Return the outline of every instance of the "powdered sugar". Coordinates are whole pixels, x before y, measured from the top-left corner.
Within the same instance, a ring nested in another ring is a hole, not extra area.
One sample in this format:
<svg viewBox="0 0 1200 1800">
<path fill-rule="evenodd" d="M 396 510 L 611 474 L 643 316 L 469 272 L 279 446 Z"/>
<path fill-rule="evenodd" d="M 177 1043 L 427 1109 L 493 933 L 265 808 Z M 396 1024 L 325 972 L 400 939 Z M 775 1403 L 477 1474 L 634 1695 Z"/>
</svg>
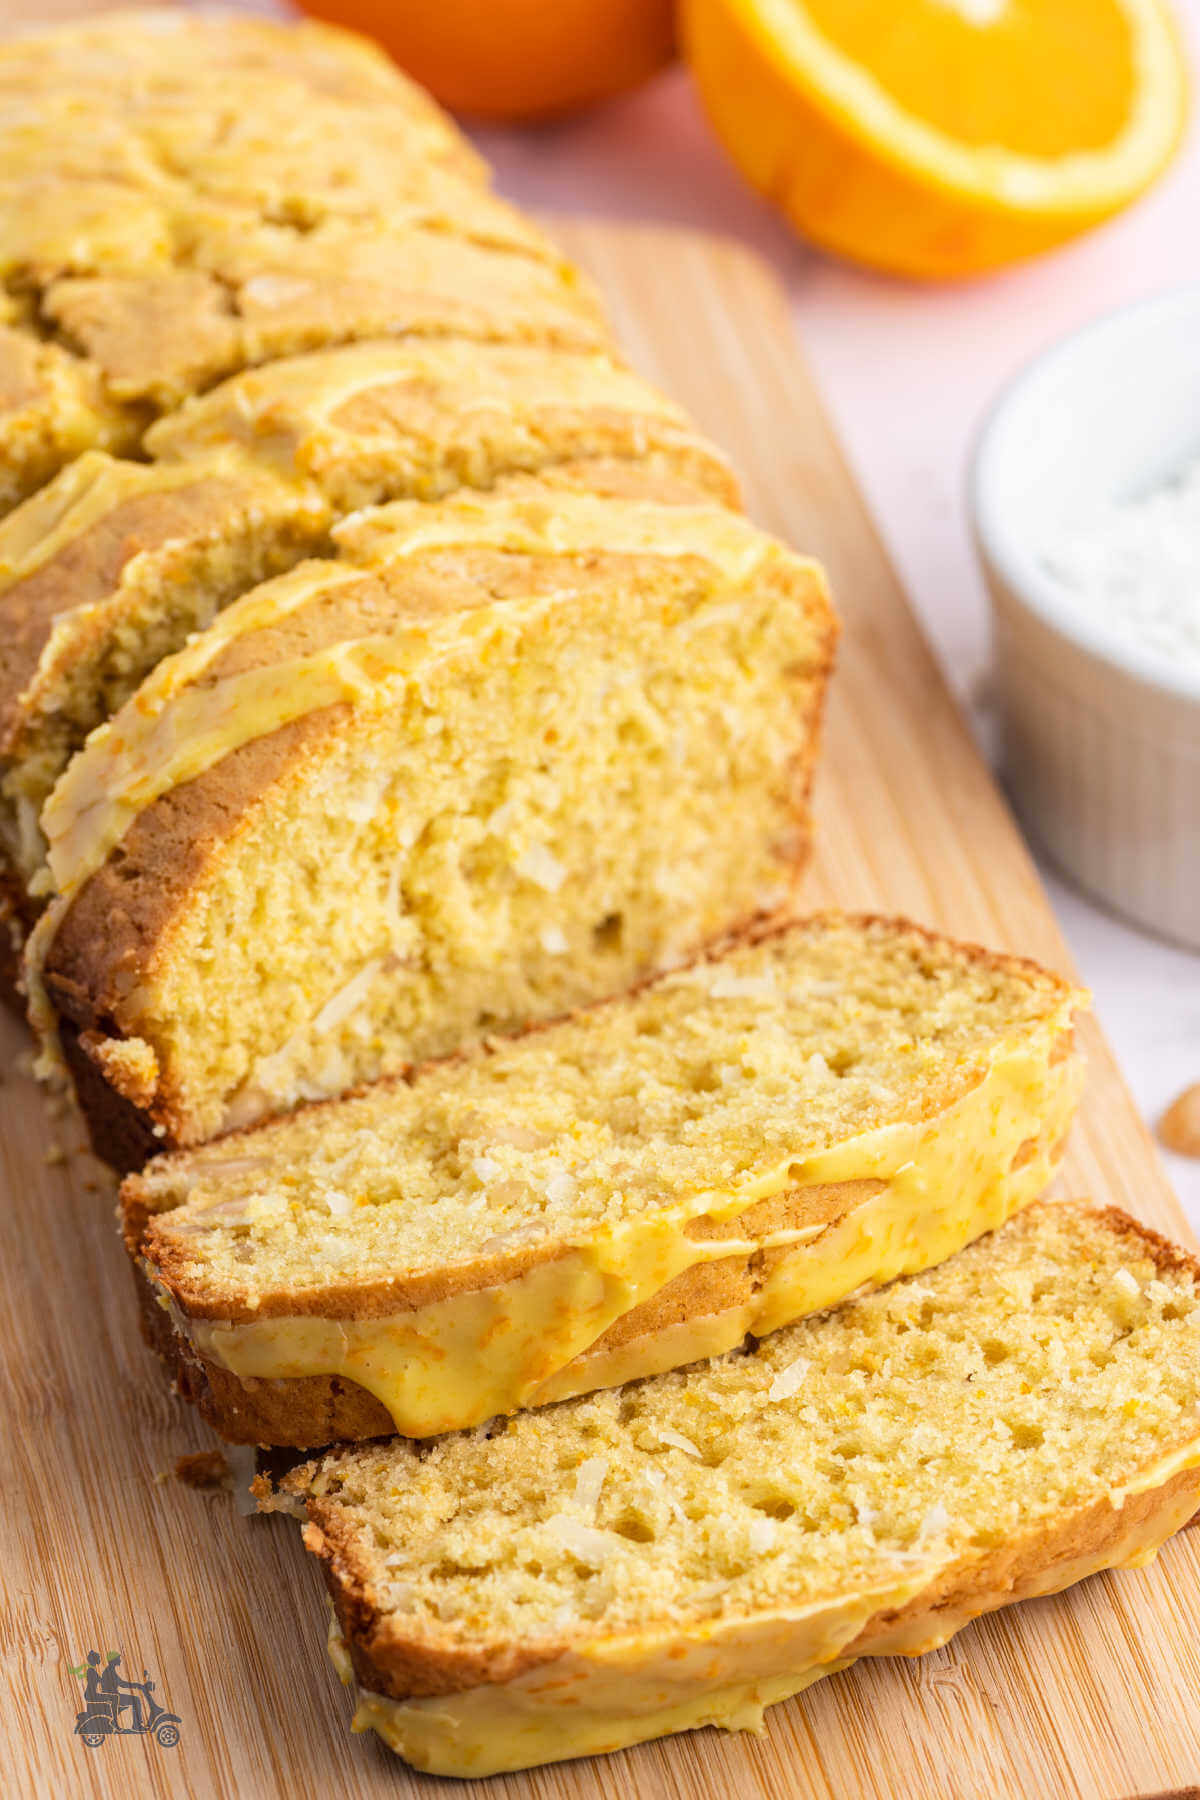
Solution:
<svg viewBox="0 0 1200 1800">
<path fill-rule="evenodd" d="M 1126 641 L 1158 652 L 1176 661 L 1200 666 L 1200 456 L 1169 480 L 1136 499 L 1112 503 L 1083 531 L 1074 532 L 1048 548 L 1042 559 L 1047 570 L 1075 599 L 1080 609 L 1101 618 Z"/>
</svg>

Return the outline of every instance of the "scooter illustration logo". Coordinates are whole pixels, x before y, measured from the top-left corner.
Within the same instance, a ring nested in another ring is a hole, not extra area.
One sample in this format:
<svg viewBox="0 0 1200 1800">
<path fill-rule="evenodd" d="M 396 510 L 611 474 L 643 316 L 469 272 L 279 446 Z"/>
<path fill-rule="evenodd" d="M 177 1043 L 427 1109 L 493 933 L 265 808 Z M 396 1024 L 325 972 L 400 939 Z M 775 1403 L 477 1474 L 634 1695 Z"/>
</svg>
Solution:
<svg viewBox="0 0 1200 1800">
<path fill-rule="evenodd" d="M 154 1683 L 144 1669 L 142 1683 L 127 1681 L 119 1674 L 120 1653 L 109 1653 L 102 1667 L 100 1653 L 90 1650 L 83 1665 L 70 1667 L 71 1674 L 84 1678 L 84 1709 L 77 1714 L 75 1732 L 89 1749 L 101 1748 L 108 1737 L 116 1735 L 151 1735 L 162 1748 L 173 1748 L 179 1741 L 181 1719 L 154 1700 Z"/>
</svg>

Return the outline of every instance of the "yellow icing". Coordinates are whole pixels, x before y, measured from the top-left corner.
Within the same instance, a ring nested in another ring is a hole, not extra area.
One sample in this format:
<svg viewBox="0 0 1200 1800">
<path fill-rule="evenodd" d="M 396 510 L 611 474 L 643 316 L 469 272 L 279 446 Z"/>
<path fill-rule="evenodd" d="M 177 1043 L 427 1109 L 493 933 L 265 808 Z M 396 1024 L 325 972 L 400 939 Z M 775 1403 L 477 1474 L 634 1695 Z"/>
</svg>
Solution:
<svg viewBox="0 0 1200 1800">
<path fill-rule="evenodd" d="M 28 578 L 127 500 L 196 484 L 200 480 L 226 472 L 220 462 L 159 468 L 116 460 L 99 451 L 87 451 L 75 460 L 63 473 L 19 507 L 0 526 L 0 587 L 6 587 Z"/>
<path fill-rule="evenodd" d="M 60 831 L 49 847 L 50 869 L 66 888 L 77 889 L 82 874 L 66 875 L 66 870 L 94 872 L 139 813 L 161 794 L 194 779 L 238 746 L 322 708 L 344 702 L 365 706 L 383 704 L 412 667 L 416 632 L 405 637 L 375 636 L 341 642 L 323 651 L 246 670 L 209 686 L 189 687 L 175 696 L 171 706 L 146 719 L 133 755 L 129 739 L 116 731 L 94 758 L 109 765 L 100 792 L 82 775 L 80 757 L 71 764 L 56 791 L 80 793 L 80 802 L 68 825 L 56 814 Z"/>
<path fill-rule="evenodd" d="M 284 1316 L 233 1323 L 178 1319 L 198 1350 L 243 1380 L 327 1376 L 355 1381 L 383 1403 L 401 1433 L 418 1437 L 471 1426 L 493 1415 L 659 1371 L 685 1360 L 722 1353 L 743 1339 L 836 1304 L 856 1290 L 935 1265 L 1036 1197 L 1047 1185 L 1083 1079 L 1078 1058 L 1049 1064 L 1062 1020 L 1043 1029 L 1042 1042 L 999 1053 L 981 1081 L 953 1106 L 931 1121 L 893 1124 L 798 1161 L 786 1162 L 739 1190 L 698 1192 L 679 1204 L 598 1229 L 504 1284 L 466 1289 L 434 1303 L 383 1317 Z M 785 1248 L 747 1304 L 588 1357 L 585 1353 L 614 1322 L 693 1265 Z M 694 1236 L 687 1229 L 699 1217 L 725 1223 L 774 1194 L 837 1182 L 883 1184 L 831 1222 L 735 1238 Z M 1014 1173 L 1012 1159 L 1029 1140 L 1037 1140 L 1035 1153 Z"/>
<path fill-rule="evenodd" d="M 136 816 L 157 798 L 213 766 L 242 745 L 339 700 L 383 707 L 413 664 L 419 627 L 399 619 L 395 636 L 342 641 L 306 657 L 217 679 L 205 678 L 216 658 L 233 642 L 278 623 L 336 586 L 363 578 L 360 566 L 313 561 L 252 591 L 230 606 L 194 642 L 158 665 L 126 705 L 94 733 L 63 774 L 41 814 L 50 870 L 60 896 L 74 891 L 103 863 Z M 720 509 L 606 501 L 590 495 L 563 493 L 552 501 L 459 499 L 436 506 L 405 502 L 378 511 L 389 516 L 377 539 L 373 523 L 363 546 L 372 563 L 393 562 L 428 549 L 476 544 L 556 554 L 599 551 L 702 557 L 732 581 L 742 581 L 764 554 L 764 539 L 737 515 Z M 472 628 L 469 613 L 458 621 L 462 631 Z"/>
<path fill-rule="evenodd" d="M 932 1552 L 923 1567 L 852 1595 L 753 1618 L 716 1619 L 654 1634 L 589 1641 L 507 1683 L 481 1686 L 460 1693 L 400 1701 L 360 1689 L 353 1724 L 354 1731 L 372 1730 L 414 1767 L 441 1775 L 477 1777 L 616 1749 L 706 1725 L 761 1732 L 764 1710 L 857 1660 L 844 1654 L 872 1618 L 907 1606 L 962 1554 L 949 1548 Z M 974 1618 L 1000 1604 L 1057 1592 L 1105 1568 L 1144 1566 L 1197 1509 L 1200 1473 L 1195 1481 L 1142 1522 L 1131 1522 L 1101 1549 L 1056 1560 L 1003 1591 L 982 1589 L 960 1602 L 896 1624 L 873 1639 L 860 1655 L 917 1655 L 938 1647 Z M 1200 1470 L 1200 1442 L 1189 1443 L 1148 1467 L 1111 1500 L 1119 1512 L 1125 1497 L 1153 1491 L 1186 1469 Z M 353 1683 L 349 1658 L 335 1624 L 330 1631 L 330 1651 L 343 1681 Z"/>
<path fill-rule="evenodd" d="M 376 387 L 413 382 L 445 388 L 453 395 L 455 413 L 501 411 L 518 416 L 537 408 L 572 405 L 620 410 L 687 424 L 680 409 L 603 355 L 471 346 L 469 356 L 457 345 L 418 341 L 371 343 L 288 360 L 277 369 L 252 370 L 160 422 L 147 436 L 147 447 L 155 457 L 193 454 L 196 447 L 235 436 L 260 448 L 275 435 L 290 460 L 297 444 L 326 424 L 348 402 Z M 375 435 L 395 443 L 395 428 L 382 423 L 376 433 L 358 427 L 345 435 L 363 439 Z"/>
<path fill-rule="evenodd" d="M 741 515 L 714 505 L 687 506 L 623 499 L 619 501 L 563 489 L 543 497 L 497 497 L 463 489 L 435 506 L 416 500 L 400 500 L 352 514 L 334 529 L 335 540 L 359 562 L 375 565 L 429 549 L 483 545 L 515 553 L 555 555 L 601 551 L 614 554 L 703 557 L 732 582 L 742 582 L 764 557 L 764 538 Z"/>
</svg>

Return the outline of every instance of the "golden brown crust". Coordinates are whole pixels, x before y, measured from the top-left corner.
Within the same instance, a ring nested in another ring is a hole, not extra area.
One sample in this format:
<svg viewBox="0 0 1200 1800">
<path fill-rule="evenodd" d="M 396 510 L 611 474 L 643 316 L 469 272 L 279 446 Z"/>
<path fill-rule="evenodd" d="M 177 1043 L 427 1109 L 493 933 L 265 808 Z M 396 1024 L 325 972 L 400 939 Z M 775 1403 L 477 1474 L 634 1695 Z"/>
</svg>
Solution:
<svg viewBox="0 0 1200 1800">
<path fill-rule="evenodd" d="M 121 1175 L 142 1169 L 149 1160 L 167 1146 L 155 1134 L 151 1122 L 133 1104 L 115 1091 L 105 1079 L 99 1066 L 87 1052 L 80 1029 L 71 1022 L 63 1019 L 59 1021 L 58 1039 L 78 1109 L 86 1125 L 93 1154 Z M 25 1001 L 19 994 L 16 1009 L 25 1017 Z"/>
<path fill-rule="evenodd" d="M 360 1554 L 347 1510 L 334 1500 L 308 1495 L 305 1546 L 321 1560 L 325 1581 L 360 1685 L 369 1690 L 398 1700 L 465 1691 L 480 1685 L 508 1682 L 527 1669 L 555 1659 L 579 1642 L 497 1643 L 461 1649 L 447 1634 L 416 1636 L 399 1615 L 384 1611 L 372 1602 L 373 1573 Z M 902 1609 L 878 1612 L 842 1654 L 848 1658 L 868 1654 L 902 1626 L 909 1641 L 921 1642 L 923 1625 L 935 1641 L 943 1616 L 968 1611 L 974 1616 L 993 1610 L 1037 1588 L 1054 1568 L 1109 1549 L 1134 1526 L 1170 1514 L 1180 1498 L 1190 1493 L 1200 1498 L 1200 1470 L 1187 1468 L 1151 1490 L 1128 1497 L 1119 1508 L 1106 1498 L 1015 1538 L 980 1558 L 965 1559 L 946 1571 Z M 1097 1214 L 1137 1252 L 1151 1257 L 1162 1273 L 1185 1272 L 1200 1286 L 1200 1259 L 1113 1207 Z M 283 1483 L 294 1493 L 304 1494 L 305 1465 Z M 602 1623 L 588 1633 L 603 1638 Z"/>
</svg>

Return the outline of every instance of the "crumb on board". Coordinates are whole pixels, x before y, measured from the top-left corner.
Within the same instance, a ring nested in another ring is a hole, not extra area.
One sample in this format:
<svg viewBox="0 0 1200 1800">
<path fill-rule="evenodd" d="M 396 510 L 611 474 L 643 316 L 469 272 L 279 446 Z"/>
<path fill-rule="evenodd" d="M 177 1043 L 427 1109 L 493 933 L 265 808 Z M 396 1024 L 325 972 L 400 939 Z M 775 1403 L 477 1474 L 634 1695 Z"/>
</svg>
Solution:
<svg viewBox="0 0 1200 1800">
<path fill-rule="evenodd" d="M 174 1473 L 177 1480 L 194 1489 L 204 1491 L 233 1488 L 233 1472 L 224 1454 L 219 1450 L 214 1449 L 182 1455 L 176 1460 Z"/>
<path fill-rule="evenodd" d="M 1191 1157 L 1200 1157 L 1200 1083 L 1196 1083 L 1181 1092 L 1163 1114 L 1159 1122 L 1158 1135 L 1164 1146 L 1178 1154 Z"/>
</svg>

